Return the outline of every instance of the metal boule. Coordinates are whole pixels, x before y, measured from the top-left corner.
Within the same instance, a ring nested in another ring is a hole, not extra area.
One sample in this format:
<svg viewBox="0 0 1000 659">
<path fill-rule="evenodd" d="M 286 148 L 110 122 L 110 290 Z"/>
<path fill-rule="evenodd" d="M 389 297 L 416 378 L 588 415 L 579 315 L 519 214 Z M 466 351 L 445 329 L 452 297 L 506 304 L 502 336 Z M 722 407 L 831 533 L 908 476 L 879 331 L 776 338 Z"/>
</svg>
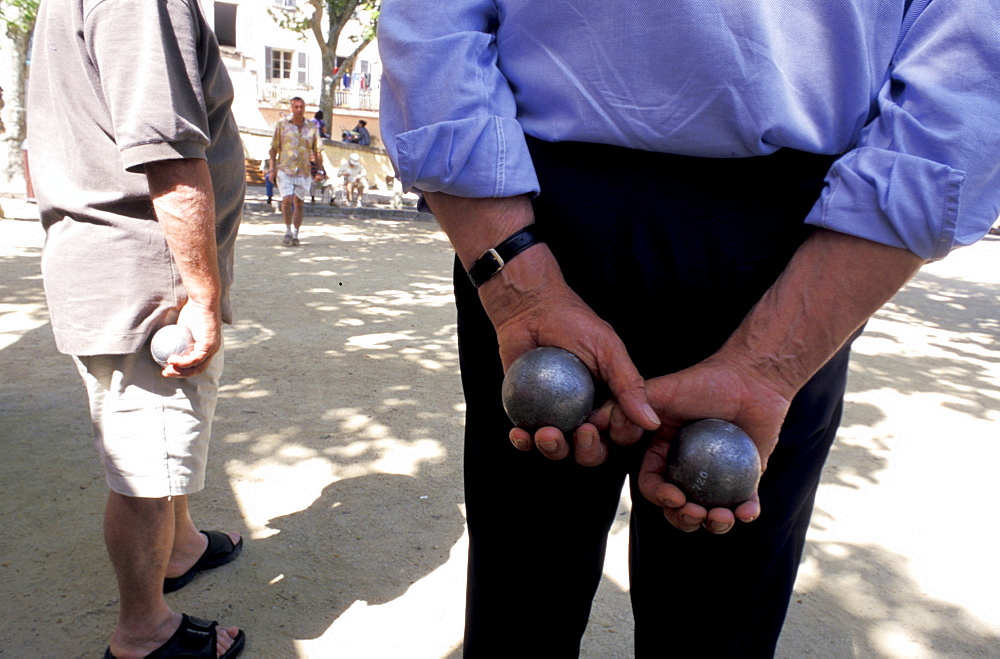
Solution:
<svg viewBox="0 0 1000 659">
<path fill-rule="evenodd" d="M 720 507 L 733 508 L 750 499 L 757 487 L 761 474 L 761 464 L 759 452 L 750 437 L 737 425 L 718 419 L 705 419 L 693 423 L 682 429 L 670 445 L 665 474 L 666 480 L 680 488 L 689 500 L 706 508 Z"/>
<path fill-rule="evenodd" d="M 185 326 L 175 324 L 164 326 L 154 334 L 150 346 L 150 351 L 153 358 L 161 367 L 165 367 L 170 356 L 177 354 L 184 354 L 193 346 L 194 340 L 190 330 Z"/>
<path fill-rule="evenodd" d="M 524 353 L 512 364 L 505 377 L 502 388 L 502 400 L 505 411 L 515 425 L 531 432 L 546 426 L 553 426 L 568 435 L 584 422 L 593 409 L 595 386 L 590 371 L 579 358 L 565 350 L 553 347 L 540 347 Z"/>
</svg>

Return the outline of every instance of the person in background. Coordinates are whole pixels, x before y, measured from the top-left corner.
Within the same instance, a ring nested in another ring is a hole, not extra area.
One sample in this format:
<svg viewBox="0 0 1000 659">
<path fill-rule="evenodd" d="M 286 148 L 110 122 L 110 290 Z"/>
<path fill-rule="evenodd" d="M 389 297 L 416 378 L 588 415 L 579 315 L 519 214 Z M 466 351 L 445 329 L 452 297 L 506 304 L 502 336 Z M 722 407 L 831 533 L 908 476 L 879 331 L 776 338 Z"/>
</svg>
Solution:
<svg viewBox="0 0 1000 659">
<path fill-rule="evenodd" d="M 26 137 L 21 146 L 25 185 L 25 201 L 32 204 L 36 203 L 36 199 L 30 171 L 29 161 L 28 142 Z"/>
<path fill-rule="evenodd" d="M 310 172 L 312 181 L 310 190 L 311 202 L 313 205 L 315 202 L 315 197 L 318 193 L 322 197 L 328 181 L 328 177 L 324 169 L 321 160 L 319 162 L 315 161 L 311 163 Z"/>
<path fill-rule="evenodd" d="M 320 138 L 324 139 L 329 138 L 326 127 L 326 123 L 324 119 L 324 114 L 322 110 L 318 110 L 314 113 L 313 120 L 319 131 Z"/>
<path fill-rule="evenodd" d="M 264 176 L 266 202 L 270 208 L 272 203 L 274 188 L 274 184 L 269 174 L 270 170 L 270 166 L 268 158 L 261 161 L 260 168 Z"/>
<path fill-rule="evenodd" d="M 303 214 L 303 205 L 305 197 L 310 194 L 312 180 L 310 175 L 311 163 L 322 163 L 318 128 L 314 122 L 305 120 L 305 101 L 298 96 L 290 100 L 291 115 L 277 122 L 269 152 L 269 177 L 275 182 L 282 197 L 282 212 L 286 230 L 283 240 L 285 246 L 298 246 Z"/>
<path fill-rule="evenodd" d="M 360 119 L 354 129 L 356 136 L 355 143 L 364 146 L 370 146 L 371 142 L 371 137 L 367 128 L 367 124 L 366 120 Z"/>
<path fill-rule="evenodd" d="M 367 181 L 366 177 L 367 173 L 358 153 L 351 153 L 347 161 L 342 164 L 337 175 L 343 179 L 347 205 L 357 205 L 359 208 L 362 204 L 362 197 L 366 187 Z"/>
</svg>

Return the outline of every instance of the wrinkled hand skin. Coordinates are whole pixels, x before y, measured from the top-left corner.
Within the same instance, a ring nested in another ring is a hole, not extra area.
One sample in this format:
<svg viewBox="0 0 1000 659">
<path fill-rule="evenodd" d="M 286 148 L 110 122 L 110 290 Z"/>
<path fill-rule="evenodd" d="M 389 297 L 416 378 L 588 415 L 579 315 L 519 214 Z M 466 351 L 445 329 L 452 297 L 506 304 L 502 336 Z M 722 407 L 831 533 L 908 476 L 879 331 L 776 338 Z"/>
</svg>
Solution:
<svg viewBox="0 0 1000 659">
<path fill-rule="evenodd" d="M 742 427 L 753 440 L 761 456 L 762 468 L 766 468 L 767 460 L 777 443 L 778 437 L 790 400 L 762 380 L 727 365 L 720 360 L 709 359 L 686 370 L 647 381 L 646 386 L 650 401 L 662 424 L 653 434 L 640 468 L 638 479 L 639 488 L 645 498 L 663 509 L 665 518 L 676 528 L 688 532 L 704 527 L 710 533 L 720 534 L 730 531 L 737 521 L 750 522 L 759 517 L 761 510 L 757 494 L 734 510 L 723 508 L 707 509 L 687 500 L 682 490 L 663 479 L 671 441 L 686 424 L 705 418 L 716 418 L 728 421 Z M 614 442 L 623 443 L 635 441 L 642 431 L 630 424 L 615 404 L 611 402 L 588 419 L 596 432 L 609 434 Z"/>
<path fill-rule="evenodd" d="M 192 348 L 182 355 L 171 355 L 161 373 L 165 377 L 183 378 L 200 374 L 207 369 L 213 356 L 217 353 L 222 344 L 222 324 L 217 310 L 205 307 L 189 300 L 181 309 L 177 324 L 185 326 L 191 331 L 194 341 Z"/>
<path fill-rule="evenodd" d="M 599 317 L 566 283 L 557 262 L 546 244 L 539 243 L 520 253 L 479 289 L 480 300 L 497 333 L 500 355 L 505 372 L 521 354 L 537 347 L 557 347 L 570 351 L 582 360 L 597 379 L 607 384 L 625 415 L 636 425 L 651 431 L 660 425 L 646 399 L 644 382 L 630 358 L 624 345 L 611 326 Z M 527 195 L 505 198 L 462 198 L 439 192 L 425 192 L 423 196 L 451 241 L 466 271 L 485 251 L 534 221 L 534 213 Z M 510 437 L 516 448 L 528 451 L 535 447 L 549 459 L 563 459 L 573 452 L 582 464 L 597 464 L 606 458 L 606 447 L 594 431 L 576 436 L 573 447 L 557 428 L 548 427 L 531 434 L 515 428 Z"/>
<path fill-rule="evenodd" d="M 564 284 L 546 287 L 541 295 L 520 297 L 513 307 L 507 305 L 503 308 L 508 315 L 496 323 L 501 358 L 505 371 L 518 356 L 538 346 L 557 346 L 578 356 L 596 378 L 606 383 L 616 396 L 623 418 L 630 418 L 642 424 L 630 427 L 653 429 L 659 425 L 646 399 L 645 384 L 631 360 L 623 343 L 608 323 L 599 318 L 570 288 Z M 569 439 L 553 426 L 540 429 L 533 435 L 519 428 L 511 429 L 510 439 L 518 449 L 527 451 L 535 447 L 548 458 L 558 460 L 572 455 L 582 465 L 593 466 L 606 461 L 608 453 L 607 439 L 588 424 L 584 424 Z M 632 443 L 638 439 L 638 435 L 624 442 Z"/>
</svg>

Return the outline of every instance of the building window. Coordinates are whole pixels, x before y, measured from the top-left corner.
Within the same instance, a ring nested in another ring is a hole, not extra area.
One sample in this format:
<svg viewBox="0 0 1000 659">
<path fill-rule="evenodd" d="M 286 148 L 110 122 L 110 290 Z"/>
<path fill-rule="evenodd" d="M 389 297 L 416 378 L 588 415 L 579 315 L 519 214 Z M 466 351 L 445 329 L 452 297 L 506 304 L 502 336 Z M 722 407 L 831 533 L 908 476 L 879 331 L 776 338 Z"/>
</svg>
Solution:
<svg viewBox="0 0 1000 659">
<path fill-rule="evenodd" d="M 219 45 L 223 46 L 236 47 L 236 17 L 238 5 L 234 4 L 219 2 L 214 2 L 215 31 Z"/>
<path fill-rule="evenodd" d="M 274 0 L 274 5 L 275 5 L 284 9 L 295 9 L 296 5 L 296 0 Z"/>
<path fill-rule="evenodd" d="M 293 51 L 271 49 L 270 61 L 269 65 L 270 79 L 274 81 L 288 80 L 292 78 L 292 73 Z"/>
<path fill-rule="evenodd" d="M 308 53 L 265 47 L 266 81 L 279 84 L 288 84 L 309 87 L 309 62 Z"/>
</svg>

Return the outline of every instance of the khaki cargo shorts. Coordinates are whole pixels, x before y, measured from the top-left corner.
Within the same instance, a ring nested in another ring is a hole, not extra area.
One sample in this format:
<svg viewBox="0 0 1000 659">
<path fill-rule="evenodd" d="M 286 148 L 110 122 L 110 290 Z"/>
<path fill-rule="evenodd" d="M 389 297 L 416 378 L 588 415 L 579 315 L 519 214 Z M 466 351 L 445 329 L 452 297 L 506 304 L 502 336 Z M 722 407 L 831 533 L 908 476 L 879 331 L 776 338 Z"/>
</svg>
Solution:
<svg viewBox="0 0 1000 659">
<path fill-rule="evenodd" d="M 220 378 L 224 363 L 223 349 L 218 350 L 204 374 L 186 378 L 166 378 L 160 375 L 161 369 L 151 358 L 147 345 L 142 351 L 125 355 L 73 356 L 87 389 L 96 445 L 110 490 L 126 496 L 152 498 L 190 494 L 204 488 L 208 449 Z"/>
</svg>

